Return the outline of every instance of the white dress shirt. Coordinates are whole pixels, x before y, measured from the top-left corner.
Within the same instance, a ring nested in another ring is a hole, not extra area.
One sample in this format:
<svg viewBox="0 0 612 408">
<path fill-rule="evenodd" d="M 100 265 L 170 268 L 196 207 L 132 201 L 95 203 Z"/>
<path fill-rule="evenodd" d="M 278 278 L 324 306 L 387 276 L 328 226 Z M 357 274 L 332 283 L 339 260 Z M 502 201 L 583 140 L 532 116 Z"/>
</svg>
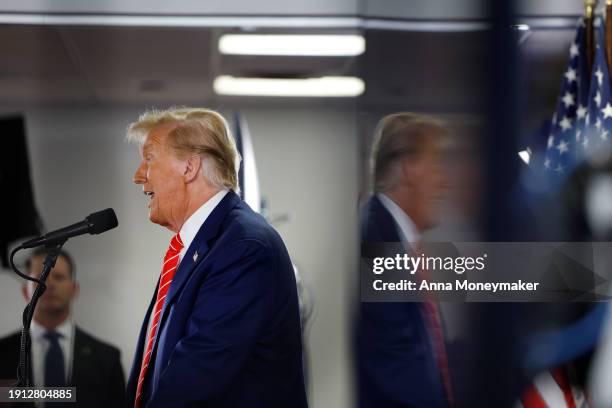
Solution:
<svg viewBox="0 0 612 408">
<path fill-rule="evenodd" d="M 33 320 L 30 327 L 31 343 L 31 357 L 33 382 L 36 387 L 44 387 L 45 363 L 46 354 L 50 345 L 50 341 L 43 336 L 48 330 L 44 327 Z M 64 357 L 66 383 L 70 381 L 72 373 L 72 366 L 74 346 L 74 336 L 75 326 L 73 321 L 69 318 L 53 330 L 60 334 L 58 341 Z"/>
<path fill-rule="evenodd" d="M 406 245 L 410 245 L 414 251 L 416 250 L 415 246 L 421 239 L 421 235 L 413 222 L 407 214 L 388 196 L 382 193 L 378 193 L 377 196 L 383 205 L 391 215 L 395 222 L 399 230 L 401 241 L 406 249 Z"/>
<path fill-rule="evenodd" d="M 225 196 L 229 190 L 223 189 L 213 196 L 194 212 L 184 223 L 179 233 L 184 246 L 179 255 L 179 265 L 182 260 L 184 255 L 188 249 L 199 230 L 208 217 Z"/>
</svg>

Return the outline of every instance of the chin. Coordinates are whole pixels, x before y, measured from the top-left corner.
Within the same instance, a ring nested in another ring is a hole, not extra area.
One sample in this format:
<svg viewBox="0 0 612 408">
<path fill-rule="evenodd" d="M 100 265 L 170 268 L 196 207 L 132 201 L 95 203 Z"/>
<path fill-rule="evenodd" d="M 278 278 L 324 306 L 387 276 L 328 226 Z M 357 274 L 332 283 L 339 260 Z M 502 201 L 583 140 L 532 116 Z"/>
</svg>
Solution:
<svg viewBox="0 0 612 408">
<path fill-rule="evenodd" d="M 149 215 L 149 220 L 153 223 L 166 228 L 170 225 L 169 224 L 166 220 L 160 218 L 153 215 Z"/>
<path fill-rule="evenodd" d="M 62 313 L 66 310 L 66 306 L 65 305 L 55 304 L 48 304 L 43 307 L 40 309 L 48 314 L 54 314 L 54 315 Z"/>
<path fill-rule="evenodd" d="M 153 211 L 150 211 L 149 215 L 149 219 L 152 223 L 159 224 L 161 225 L 161 221 L 157 214 Z"/>
<path fill-rule="evenodd" d="M 435 227 L 438 225 L 438 221 L 437 217 L 427 217 L 425 221 L 423 226 L 423 230 L 427 230 Z"/>
</svg>

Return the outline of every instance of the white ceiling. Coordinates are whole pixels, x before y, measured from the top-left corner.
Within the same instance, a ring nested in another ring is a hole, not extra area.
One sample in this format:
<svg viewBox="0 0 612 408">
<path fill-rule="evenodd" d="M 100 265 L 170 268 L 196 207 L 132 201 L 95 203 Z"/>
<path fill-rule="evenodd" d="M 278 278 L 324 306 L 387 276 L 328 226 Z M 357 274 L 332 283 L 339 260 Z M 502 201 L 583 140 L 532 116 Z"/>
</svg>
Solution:
<svg viewBox="0 0 612 408">
<path fill-rule="evenodd" d="M 216 75 L 295 77 L 326 75 L 358 75 L 366 81 L 366 104 L 439 112 L 475 112 L 483 109 L 483 96 L 487 73 L 486 46 L 486 31 L 446 32 L 341 29 L 337 28 L 295 28 L 277 29 L 189 27 L 167 27 L 19 25 L 0 25 L 0 106 L 12 108 L 34 105 L 83 104 L 163 105 L 204 103 L 210 106 L 228 101 L 235 102 L 237 98 L 221 98 L 213 94 L 211 84 Z M 217 50 L 217 40 L 223 32 L 251 32 L 314 33 L 365 32 L 368 52 L 360 58 L 223 56 Z M 559 76 L 549 74 L 562 69 L 573 30 L 570 26 L 565 29 L 533 31 L 521 47 L 521 54 L 529 61 L 529 92 L 547 97 L 557 91 Z M 258 104 L 262 99 L 241 98 Z"/>
<path fill-rule="evenodd" d="M 0 12 L 27 13 L 81 13 L 90 14 L 95 13 L 106 14 L 142 14 L 146 15 L 159 14 L 188 15 L 302 15 L 352 15 L 357 14 L 358 0 L 271 0 L 261 1 L 239 0 L 174 0 L 170 1 L 148 0 L 100 0 L 96 1 L 74 0 L 3 0 L 0 4 Z"/>
<path fill-rule="evenodd" d="M 25 13 L 45 13 L 50 14 L 65 13 L 98 14 L 189 15 L 280 16 L 360 16 L 412 19 L 482 19 L 486 14 L 488 5 L 494 0 L 307 0 L 271 0 L 254 2 L 249 0 L 175 0 L 171 1 L 137 0 L 117 0 L 95 1 L 71 0 L 3 0 L 0 4 L 0 12 Z M 583 7 L 583 0 L 515 0 L 518 14 L 526 16 L 571 16 L 581 14 Z"/>
<path fill-rule="evenodd" d="M 217 51 L 217 40 L 222 31 L 218 29 L 191 28 L 111 27 L 76 26 L 64 27 L 27 25 L 23 26 L 0 25 L 0 53 L 2 60 L 0 67 L 0 104 L 4 106 L 67 103 L 130 104 L 184 104 L 208 102 L 215 98 L 211 86 L 213 78 L 219 74 L 293 77 L 330 74 L 343 75 L 353 73 L 355 60 L 351 58 L 315 57 L 302 58 L 223 56 Z"/>
</svg>

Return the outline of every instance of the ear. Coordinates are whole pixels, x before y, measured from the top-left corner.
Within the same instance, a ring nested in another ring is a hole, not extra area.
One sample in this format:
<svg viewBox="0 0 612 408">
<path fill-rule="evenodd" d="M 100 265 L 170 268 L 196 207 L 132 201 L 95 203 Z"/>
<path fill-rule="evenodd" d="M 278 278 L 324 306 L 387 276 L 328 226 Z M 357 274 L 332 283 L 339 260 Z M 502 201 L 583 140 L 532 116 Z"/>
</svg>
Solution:
<svg viewBox="0 0 612 408">
<path fill-rule="evenodd" d="M 402 178 L 401 184 L 408 187 L 413 187 L 415 183 L 415 177 L 418 177 L 415 163 L 411 160 L 402 159 L 400 166 L 401 166 Z"/>
<path fill-rule="evenodd" d="M 73 296 L 73 300 L 77 298 L 80 292 L 80 287 L 79 283 L 75 281 L 74 283 Z"/>
<path fill-rule="evenodd" d="M 193 155 L 187 158 L 185 163 L 186 165 L 184 169 L 184 176 L 187 183 L 193 182 L 199 176 L 202 165 L 203 165 L 201 156 L 197 155 Z"/>
<path fill-rule="evenodd" d="M 22 294 L 27 303 L 28 302 L 30 301 L 29 291 L 28 288 L 29 284 L 28 282 L 24 282 L 22 285 Z"/>
</svg>

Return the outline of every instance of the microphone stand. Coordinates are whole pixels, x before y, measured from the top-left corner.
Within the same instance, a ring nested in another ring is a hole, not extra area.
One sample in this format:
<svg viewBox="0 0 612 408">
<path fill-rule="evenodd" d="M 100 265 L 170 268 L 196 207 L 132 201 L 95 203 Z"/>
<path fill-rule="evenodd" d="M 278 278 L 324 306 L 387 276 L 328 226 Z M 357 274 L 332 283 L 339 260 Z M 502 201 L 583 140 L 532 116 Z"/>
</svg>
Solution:
<svg viewBox="0 0 612 408">
<path fill-rule="evenodd" d="M 30 347 L 31 343 L 30 334 L 30 328 L 36 306 L 39 299 L 44 293 L 46 289 L 45 282 L 51 270 L 55 265 L 61 249 L 67 239 L 56 241 L 52 244 L 46 245 L 47 255 L 43 264 L 43 268 L 35 290 L 29 303 L 25 308 L 23 314 L 23 327 L 21 333 L 19 363 L 17 375 L 17 387 L 31 387 L 31 383 L 29 366 L 30 356 Z"/>
</svg>

